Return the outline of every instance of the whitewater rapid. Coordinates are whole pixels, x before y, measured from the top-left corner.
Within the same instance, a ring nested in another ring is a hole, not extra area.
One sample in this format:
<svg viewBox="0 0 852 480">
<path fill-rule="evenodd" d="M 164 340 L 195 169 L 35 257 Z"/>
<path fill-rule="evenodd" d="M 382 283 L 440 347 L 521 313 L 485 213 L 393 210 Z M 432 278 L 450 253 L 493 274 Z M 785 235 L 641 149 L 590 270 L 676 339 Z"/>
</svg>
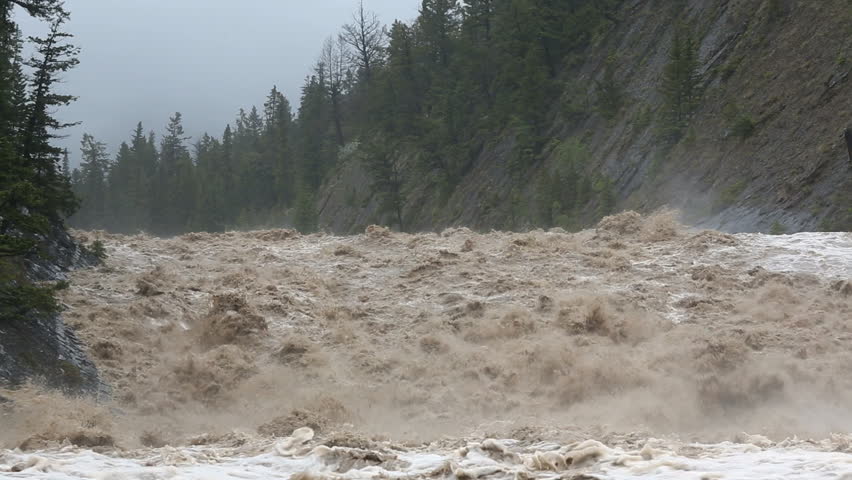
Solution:
<svg viewBox="0 0 852 480">
<path fill-rule="evenodd" d="M 180 480 L 287 479 L 352 479 L 477 478 L 508 479 L 538 478 L 542 479 L 623 480 L 636 479 L 677 480 L 852 480 L 852 456 L 848 453 L 821 451 L 817 442 L 789 441 L 775 445 L 725 442 L 717 444 L 673 444 L 649 438 L 645 447 L 637 451 L 610 449 L 595 441 L 582 442 L 571 450 L 552 444 L 538 444 L 521 447 L 513 440 L 490 440 L 469 443 L 453 450 L 434 449 L 371 452 L 339 447 L 307 446 L 304 452 L 292 452 L 280 447 L 286 440 L 266 446 L 266 452 L 248 456 L 235 456 L 215 447 L 164 448 L 136 454 L 141 457 L 132 459 L 104 455 L 71 447 L 54 451 L 32 453 L 6 452 L 0 455 L 0 478 L 55 480 L 95 479 L 102 480 Z"/>
<path fill-rule="evenodd" d="M 96 274 L 82 278 L 74 288 L 77 304 L 84 308 L 89 298 L 108 306 L 145 302 L 139 312 L 158 330 L 172 322 L 187 331 L 187 311 L 197 315 L 220 280 L 143 299 L 129 287 L 141 274 L 163 283 L 157 287 L 169 290 L 169 282 L 180 282 L 183 267 L 200 278 L 214 272 L 239 287 L 256 280 L 256 303 L 268 307 L 269 335 L 283 335 L 301 325 L 309 332 L 322 304 L 348 290 L 342 279 L 352 278 L 354 304 L 377 302 L 374 315 L 404 314 L 416 319 L 418 312 L 433 309 L 429 315 L 461 315 L 480 303 L 494 309 L 520 305 L 543 312 L 541 291 L 549 294 L 558 289 L 595 289 L 625 298 L 673 323 L 722 321 L 735 306 L 739 311 L 729 320 L 736 329 L 745 323 L 741 319 L 783 318 L 788 307 L 801 318 L 807 318 L 808 304 L 783 298 L 802 285 L 825 297 L 820 315 L 848 311 L 848 301 L 831 289 L 852 282 L 852 233 L 805 233 L 773 236 L 760 234 L 674 233 L 660 240 L 622 239 L 619 235 L 581 234 L 575 237 L 549 232 L 480 236 L 461 230 L 440 235 L 399 236 L 389 233 L 356 237 L 250 237 L 189 237 L 172 241 L 146 238 L 112 238 L 109 244 L 115 267 L 107 273 L 127 283 L 110 291 Z M 824 438 L 797 438 L 774 442 L 763 436 L 742 434 L 721 443 L 702 443 L 637 434 L 607 443 L 601 438 L 562 444 L 518 438 L 459 437 L 408 447 L 386 442 L 360 448 L 326 445 L 323 437 L 273 439 L 236 431 L 245 438 L 237 446 L 212 443 L 206 445 L 132 449 L 89 449 L 68 445 L 36 451 L 0 450 L 0 478 L 59 480 L 274 479 L 393 479 L 438 478 L 541 479 L 852 480 L 852 439 L 845 430 Z M 290 310 L 281 314 L 269 300 L 278 292 L 259 281 L 266 264 L 284 265 L 281 276 L 299 277 L 294 282 L 312 287 L 286 291 Z M 495 345 L 481 350 L 480 356 L 516 341 L 511 334 L 474 332 Z M 459 273 L 452 291 L 440 275 L 441 269 Z M 382 291 L 403 282 L 410 286 L 397 296 Z M 243 266 L 244 243 L 258 263 Z M 160 278 L 147 273 L 159 265 L 171 265 Z M 820 414 L 818 406 L 813 412 L 799 412 L 799 422 Z M 764 296 L 752 303 L 745 286 Z M 354 314 L 331 311 L 354 323 L 359 317 Z M 375 288 L 370 295 L 361 295 L 362 282 Z M 763 312 L 767 300 L 781 313 Z M 762 360 L 764 344 L 749 354 Z M 584 409 L 594 411 L 597 402 L 593 396 Z M 657 408 L 664 413 L 669 406 L 662 397 Z M 482 278 L 472 278 L 469 272 L 479 267 Z M 470 300 L 465 307 L 453 298 L 464 296 Z M 518 335 L 530 335 L 522 323 Z M 784 352 L 796 349 L 783 343 Z M 438 341 L 436 348 L 450 348 Z M 601 410 L 614 404 L 600 403 Z M 780 415 L 772 421 L 786 422 Z"/>
</svg>

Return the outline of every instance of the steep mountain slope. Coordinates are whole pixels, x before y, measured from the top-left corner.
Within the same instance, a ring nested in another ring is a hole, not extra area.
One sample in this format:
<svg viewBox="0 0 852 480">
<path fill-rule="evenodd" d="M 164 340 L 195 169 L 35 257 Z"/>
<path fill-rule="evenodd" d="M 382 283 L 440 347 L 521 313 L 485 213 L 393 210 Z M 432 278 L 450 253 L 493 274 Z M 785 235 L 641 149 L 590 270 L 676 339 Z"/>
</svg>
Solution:
<svg viewBox="0 0 852 480">
<path fill-rule="evenodd" d="M 0 324 L 0 387 L 19 386 L 29 381 L 61 389 L 66 392 L 76 394 L 84 393 L 96 396 L 109 395 L 109 387 L 102 382 L 97 369 L 85 352 L 85 348 L 73 330 L 66 325 L 60 313 L 48 313 L 32 312 L 24 319 L 1 319 Z M 44 254 L 28 256 L 26 264 L 28 277 L 35 281 L 59 281 L 66 280 L 70 271 L 96 265 L 100 260 L 73 240 L 63 227 L 55 226 L 49 235 L 42 240 L 41 247 Z"/>
<path fill-rule="evenodd" d="M 403 211 L 409 230 L 462 225 L 478 228 L 526 228 L 542 225 L 536 218 L 553 203 L 543 187 L 566 162 L 579 165 L 594 193 L 573 211 L 571 221 L 553 221 L 551 225 L 578 228 L 614 209 L 652 210 L 665 204 L 682 210 L 689 222 L 732 231 L 796 231 L 818 229 L 848 229 L 852 223 L 852 162 L 842 134 L 852 121 L 852 4 L 847 0 L 829 0 L 818 2 L 774 0 L 644 1 L 624 1 L 608 31 L 583 52 L 577 52 L 575 65 L 564 74 L 564 89 L 550 111 L 549 143 L 523 178 L 511 173 L 512 156 L 516 154 L 516 134 L 511 128 L 489 133 L 471 169 L 450 196 L 439 195 L 412 166 L 419 151 L 407 151 L 400 163 L 405 176 L 406 199 Z M 661 140 L 661 80 L 679 24 L 688 26 L 698 42 L 702 98 L 683 137 L 674 145 Z M 342 159 L 316 199 L 322 228 L 337 232 L 357 232 L 370 223 L 392 222 L 370 190 L 371 179 L 356 154 Z M 615 70 L 613 75 L 626 96 L 623 107 L 608 120 L 597 107 L 598 84 L 604 80 L 609 58 Z"/>
</svg>

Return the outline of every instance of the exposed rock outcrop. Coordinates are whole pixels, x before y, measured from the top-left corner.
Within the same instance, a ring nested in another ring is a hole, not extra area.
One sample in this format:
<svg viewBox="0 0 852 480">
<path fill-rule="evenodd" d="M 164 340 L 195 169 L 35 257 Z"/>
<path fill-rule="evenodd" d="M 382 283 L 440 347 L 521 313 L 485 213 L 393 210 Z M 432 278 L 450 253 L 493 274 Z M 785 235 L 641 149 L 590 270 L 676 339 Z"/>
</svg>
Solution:
<svg viewBox="0 0 852 480">
<path fill-rule="evenodd" d="M 74 333 L 62 320 L 61 314 L 53 315 L 34 315 L 24 320 L 0 320 L 0 385 L 17 386 L 30 379 L 72 393 L 83 393 L 95 395 L 107 395 L 110 389 L 100 380 L 97 369 L 85 353 L 83 346 Z M 42 256 L 30 256 L 26 262 L 29 276 L 36 281 L 47 281 L 64 280 L 68 271 L 73 269 L 96 265 L 98 260 L 73 240 L 69 234 L 60 228 L 55 228 L 49 237 L 42 239 Z"/>
</svg>

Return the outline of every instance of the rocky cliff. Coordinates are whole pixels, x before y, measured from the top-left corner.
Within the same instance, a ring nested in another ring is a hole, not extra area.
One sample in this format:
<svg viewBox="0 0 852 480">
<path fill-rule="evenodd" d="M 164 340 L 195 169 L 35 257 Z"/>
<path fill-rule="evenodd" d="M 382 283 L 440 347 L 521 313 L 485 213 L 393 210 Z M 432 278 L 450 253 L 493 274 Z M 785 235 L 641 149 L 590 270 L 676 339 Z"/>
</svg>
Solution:
<svg viewBox="0 0 852 480">
<path fill-rule="evenodd" d="M 66 326 L 60 315 L 34 315 L 24 320 L 0 320 L 0 385 L 16 386 L 30 379 L 54 388 L 59 388 L 69 393 L 83 393 L 95 395 L 108 395 L 109 388 L 100 381 L 97 369 L 85 353 L 85 349 L 72 330 Z M 28 273 L 34 281 L 50 281 L 63 280 L 71 269 L 95 265 L 99 261 L 81 247 L 62 228 L 55 228 L 49 237 L 42 240 L 42 255 L 27 258 Z"/>
<path fill-rule="evenodd" d="M 847 0 L 806 1 L 802 0 L 636 0 L 624 2 L 610 28 L 585 51 L 577 53 L 577 61 L 560 79 L 565 87 L 561 97 L 553 102 L 548 145 L 522 179 L 509 171 L 516 138 L 511 128 L 489 133 L 472 169 L 449 196 L 439 195 L 415 173 L 406 177 L 404 215 L 412 231 L 462 225 L 480 229 L 536 227 L 533 212 L 541 201 L 541 184 L 558 166 L 567 144 L 580 144 L 589 155 L 583 166 L 586 174 L 605 179 L 611 204 L 604 207 L 598 195 L 576 211 L 572 226 L 586 226 L 606 211 L 626 209 L 649 211 L 667 205 L 681 210 L 689 223 L 731 231 L 767 231 L 780 232 L 852 228 L 852 164 L 842 134 L 852 123 L 852 4 Z M 674 146 L 659 139 L 660 82 L 677 25 L 688 24 L 699 45 L 702 98 L 685 135 Z M 391 216 L 379 211 L 379 201 L 371 194 L 370 181 L 356 154 L 345 158 L 326 182 L 317 200 L 321 228 L 341 233 L 359 231 L 371 223 L 392 223 Z M 602 79 L 608 58 L 614 59 L 615 77 L 625 92 L 626 102 L 616 115 L 606 119 L 595 107 L 596 82 Z M 409 152 L 400 161 L 403 170 L 419 152 Z"/>
</svg>

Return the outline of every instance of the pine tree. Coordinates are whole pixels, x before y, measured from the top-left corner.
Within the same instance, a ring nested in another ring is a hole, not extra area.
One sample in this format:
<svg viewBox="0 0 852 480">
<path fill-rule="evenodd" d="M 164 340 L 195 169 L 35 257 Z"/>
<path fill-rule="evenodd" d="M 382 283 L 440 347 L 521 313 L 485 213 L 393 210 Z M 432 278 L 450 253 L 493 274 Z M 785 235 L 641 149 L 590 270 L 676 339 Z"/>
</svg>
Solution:
<svg viewBox="0 0 852 480">
<path fill-rule="evenodd" d="M 625 94 L 622 86 L 617 80 L 615 76 L 616 63 L 617 61 L 615 57 L 611 55 L 607 59 L 605 63 L 604 70 L 601 80 L 596 81 L 597 101 L 597 107 L 599 112 L 607 119 L 613 119 L 620 111 L 624 103 Z"/>
<path fill-rule="evenodd" d="M 198 197 L 195 207 L 195 213 L 193 217 L 193 230 L 210 231 L 223 231 L 226 223 L 225 212 L 225 193 L 223 174 L 222 147 L 219 141 L 205 133 L 195 147 L 197 190 Z"/>
<path fill-rule="evenodd" d="M 83 207 L 78 218 L 75 222 L 78 226 L 85 229 L 104 228 L 106 224 L 106 202 L 107 196 L 106 177 L 110 166 L 105 144 L 95 140 L 92 135 L 84 134 L 81 143 L 82 162 L 80 167 L 81 173 L 81 183 L 79 187 L 79 194 L 82 200 Z"/>
<path fill-rule="evenodd" d="M 434 64 L 445 68 L 449 66 L 449 62 L 452 52 L 454 35 L 460 24 L 460 10 L 457 0 L 422 0 L 418 22 L 422 37 L 422 42 L 426 50 L 428 59 Z"/>
<path fill-rule="evenodd" d="M 187 147 L 185 143 L 190 137 L 186 136 L 182 123 L 182 115 L 178 112 L 171 117 L 164 136 L 161 142 L 156 184 L 153 190 L 154 196 L 152 204 L 152 228 L 159 233 L 172 234 L 180 232 L 188 227 L 196 197 L 194 175 L 192 161 Z"/>
<path fill-rule="evenodd" d="M 21 32 L 15 24 L 5 24 L 0 31 L 0 134 L 16 143 L 25 118 L 25 104 L 27 99 L 26 84 L 27 80 L 22 68 L 23 59 L 21 58 L 22 44 Z"/>
<path fill-rule="evenodd" d="M 128 178 L 128 183 L 125 188 L 128 199 L 128 207 L 132 218 L 126 222 L 125 231 L 129 233 L 142 230 L 148 230 L 151 226 L 151 222 L 156 178 L 158 167 L 158 153 L 153 131 L 146 136 L 142 123 L 139 121 L 132 135 L 129 146 L 130 150 Z"/>
<path fill-rule="evenodd" d="M 297 175 L 296 190 L 303 189 L 316 190 L 319 186 L 336 153 L 337 140 L 332 132 L 331 106 L 328 101 L 324 68 L 321 64 L 317 70 L 317 74 L 309 78 L 302 90 L 302 99 L 298 117 L 297 147 Z"/>
<path fill-rule="evenodd" d="M 293 119 L 289 101 L 274 86 L 265 103 L 265 124 L 264 151 L 265 161 L 269 166 L 272 173 L 271 179 L 272 194 L 266 200 L 266 207 L 276 204 L 281 206 L 288 205 L 293 201 L 294 177 L 294 168 L 290 141 Z"/>
<path fill-rule="evenodd" d="M 387 66 L 383 72 L 382 81 L 382 90 L 384 94 L 378 98 L 376 108 L 377 112 L 372 116 L 380 130 L 396 137 L 405 137 L 415 130 L 415 125 L 417 117 L 421 110 L 422 85 L 418 78 L 416 62 L 414 51 L 414 37 L 410 27 L 398 21 L 392 25 L 389 35 L 389 42 L 387 58 Z"/>
<path fill-rule="evenodd" d="M 103 227 L 111 231 L 124 232 L 132 232 L 136 222 L 135 201 L 139 194 L 137 190 L 138 186 L 136 159 L 132 150 L 126 142 L 122 142 L 115 160 L 112 164 L 107 175 L 107 199 L 106 212 L 107 222 Z M 85 212 L 86 205 L 82 208 Z"/>
<path fill-rule="evenodd" d="M 300 188 L 296 196 L 296 202 L 294 210 L 294 223 L 297 229 L 302 233 L 311 233 L 316 230 L 317 224 L 317 215 L 315 205 L 315 198 L 313 192 L 306 188 Z"/>
<path fill-rule="evenodd" d="M 238 208 L 240 201 L 235 185 L 234 137 L 229 123 L 223 132 L 222 141 L 222 152 L 221 177 L 223 205 L 223 226 L 235 225 Z"/>
<path fill-rule="evenodd" d="M 659 88 L 663 99 L 662 113 L 663 117 L 662 133 L 666 137 L 674 141 L 679 139 L 688 125 L 700 98 L 700 76 L 698 72 L 699 63 L 698 54 L 698 47 L 691 34 L 685 27 L 681 26 L 677 29 L 673 39 L 669 55 L 669 61 L 664 68 L 662 80 Z"/>
<path fill-rule="evenodd" d="M 44 197 L 43 203 L 37 207 L 38 213 L 44 215 L 54 222 L 60 222 L 64 215 L 72 213 L 77 207 L 77 203 L 59 171 L 61 149 L 51 145 L 50 141 L 57 137 L 56 131 L 74 124 L 62 123 L 53 117 L 52 110 L 70 104 L 76 97 L 55 93 L 54 88 L 60 79 L 61 74 L 68 71 L 79 63 L 76 57 L 80 49 L 64 42 L 73 36 L 60 30 L 68 18 L 68 14 L 61 10 L 52 20 L 48 36 L 44 38 L 29 38 L 36 48 L 36 54 L 25 63 L 33 69 L 32 90 L 26 106 L 26 118 L 20 134 L 20 154 L 34 169 L 35 176 L 34 181 L 41 186 Z M 41 7 L 33 2 L 33 7 L 39 12 Z"/>
<path fill-rule="evenodd" d="M 345 142 L 343 127 L 343 97 L 345 93 L 345 80 L 348 72 L 346 63 L 348 54 L 346 42 L 339 36 L 337 39 L 329 38 L 325 41 L 317 68 L 318 77 L 324 80 L 324 91 L 328 96 L 337 144 L 342 147 Z"/>
<path fill-rule="evenodd" d="M 70 214 L 76 206 L 67 177 L 60 170 L 60 150 L 48 144 L 55 129 L 62 126 L 52 116 L 52 109 L 67 103 L 73 97 L 57 95 L 53 89 L 59 74 L 74 66 L 76 49 L 62 43 L 67 36 L 58 30 L 68 16 L 61 8 L 61 2 L 52 0 L 15 0 L 0 2 L 0 166 L 0 278 L 0 320 L 24 319 L 34 312 L 51 313 L 60 309 L 53 296 L 58 287 L 33 285 L 25 273 L 24 255 L 39 255 L 39 239 L 48 236 L 52 229 L 60 228 L 64 216 Z M 31 16 L 52 22 L 48 39 L 32 39 L 38 56 L 25 63 L 33 68 L 32 88 L 28 92 L 21 57 L 21 34 L 12 18 L 12 5 L 22 6 Z"/>
<path fill-rule="evenodd" d="M 380 208 L 383 213 L 389 213 L 393 214 L 400 231 L 406 231 L 402 212 L 405 201 L 403 190 L 403 177 L 398 163 L 400 155 L 388 146 L 381 136 L 374 136 L 371 142 L 362 146 L 362 161 L 372 179 L 371 188 L 373 195 L 377 196 L 380 202 Z"/>
<path fill-rule="evenodd" d="M 61 172 L 63 176 L 70 178 L 70 166 L 69 153 L 67 148 L 63 150 L 63 154 Z"/>
</svg>

